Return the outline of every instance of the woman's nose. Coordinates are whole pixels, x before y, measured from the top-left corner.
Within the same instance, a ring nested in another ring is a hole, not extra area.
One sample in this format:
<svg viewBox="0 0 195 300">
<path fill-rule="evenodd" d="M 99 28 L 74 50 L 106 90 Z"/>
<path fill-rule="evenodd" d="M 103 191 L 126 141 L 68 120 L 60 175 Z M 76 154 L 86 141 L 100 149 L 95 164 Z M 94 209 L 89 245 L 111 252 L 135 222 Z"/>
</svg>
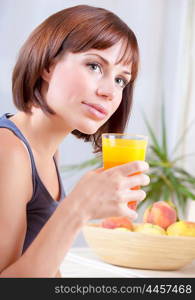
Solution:
<svg viewBox="0 0 195 300">
<path fill-rule="evenodd" d="M 96 93 L 97 95 L 106 99 L 112 101 L 115 95 L 114 87 L 112 85 L 104 84 L 106 85 L 102 85 L 97 88 Z"/>
</svg>

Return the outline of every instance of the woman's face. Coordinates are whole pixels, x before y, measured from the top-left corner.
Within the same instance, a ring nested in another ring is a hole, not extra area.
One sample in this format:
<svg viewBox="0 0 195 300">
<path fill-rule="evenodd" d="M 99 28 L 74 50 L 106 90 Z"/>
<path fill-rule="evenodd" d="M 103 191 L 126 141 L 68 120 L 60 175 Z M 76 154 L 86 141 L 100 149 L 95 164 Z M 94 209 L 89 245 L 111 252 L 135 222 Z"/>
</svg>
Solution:
<svg viewBox="0 0 195 300">
<path fill-rule="evenodd" d="M 120 59 L 123 48 L 123 43 L 119 42 L 113 46 L 104 50 L 91 49 L 85 52 L 77 53 L 67 53 L 56 63 L 50 67 L 49 71 L 44 71 L 43 76 L 44 82 L 42 91 L 44 97 L 49 105 L 64 124 L 65 128 L 71 131 L 76 129 L 85 134 L 93 134 L 110 118 L 120 105 L 122 98 L 123 88 L 130 82 L 131 65 L 115 64 Z"/>
</svg>

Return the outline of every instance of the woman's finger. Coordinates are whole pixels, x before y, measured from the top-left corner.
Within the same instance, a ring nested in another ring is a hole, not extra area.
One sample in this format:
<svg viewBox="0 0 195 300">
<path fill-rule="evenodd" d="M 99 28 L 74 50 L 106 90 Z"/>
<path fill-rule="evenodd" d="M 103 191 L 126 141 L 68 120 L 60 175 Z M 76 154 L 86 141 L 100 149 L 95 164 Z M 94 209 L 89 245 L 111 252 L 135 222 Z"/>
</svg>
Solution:
<svg viewBox="0 0 195 300">
<path fill-rule="evenodd" d="M 131 201 L 134 201 L 139 202 L 144 200 L 146 196 L 146 195 L 145 191 L 141 190 L 136 190 L 130 191 L 132 190 L 127 190 L 122 193 L 119 201 L 123 203 L 127 203 Z"/>
<path fill-rule="evenodd" d="M 150 183 L 150 179 L 148 175 L 142 174 L 138 174 L 140 175 L 135 175 L 130 178 L 126 181 L 124 182 L 124 186 L 127 187 L 132 188 L 138 186 L 145 186 L 149 184 Z"/>
<path fill-rule="evenodd" d="M 121 203 L 120 208 L 120 216 L 126 216 L 130 218 L 132 222 L 133 221 L 136 220 L 136 219 L 138 215 L 135 211 L 129 208 L 128 208 L 127 204 Z"/>
<path fill-rule="evenodd" d="M 117 171 L 126 176 L 135 174 L 136 173 L 141 173 L 147 171 L 149 168 L 149 166 L 147 162 L 143 161 L 136 161 L 128 163 L 122 165 L 111 168 L 105 171 L 108 172 L 113 172 Z"/>
</svg>

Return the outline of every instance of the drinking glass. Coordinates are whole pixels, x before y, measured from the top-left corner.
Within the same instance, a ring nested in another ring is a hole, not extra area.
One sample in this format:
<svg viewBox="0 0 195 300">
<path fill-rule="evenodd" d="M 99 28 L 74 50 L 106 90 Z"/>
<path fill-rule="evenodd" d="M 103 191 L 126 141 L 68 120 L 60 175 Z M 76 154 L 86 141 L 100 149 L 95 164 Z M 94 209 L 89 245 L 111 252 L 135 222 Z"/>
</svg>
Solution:
<svg viewBox="0 0 195 300">
<path fill-rule="evenodd" d="M 108 169 L 113 167 L 138 160 L 145 160 L 146 151 L 147 147 L 148 137 L 143 135 L 138 135 L 111 133 L 102 134 L 102 147 L 103 161 L 103 165 L 104 169 Z M 131 201 L 128 203 L 128 207 L 135 210 L 137 206 L 137 201 Z M 141 189 L 137 186 L 130 189 L 134 190 Z M 129 175 L 130 176 L 136 175 L 140 173 L 139 172 Z"/>
</svg>

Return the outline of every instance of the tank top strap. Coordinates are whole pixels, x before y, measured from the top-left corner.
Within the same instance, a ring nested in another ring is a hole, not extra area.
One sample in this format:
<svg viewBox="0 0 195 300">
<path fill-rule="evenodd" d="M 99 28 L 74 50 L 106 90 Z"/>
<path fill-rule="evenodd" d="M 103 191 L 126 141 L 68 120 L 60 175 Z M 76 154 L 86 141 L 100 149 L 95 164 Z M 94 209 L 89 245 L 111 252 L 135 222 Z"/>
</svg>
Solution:
<svg viewBox="0 0 195 300">
<path fill-rule="evenodd" d="M 33 193 L 35 190 L 35 186 L 36 182 L 35 178 L 36 172 L 36 168 L 34 159 L 32 151 L 30 146 L 27 140 L 22 133 L 11 120 L 8 119 L 12 116 L 13 116 L 13 114 L 7 113 L 0 118 L 0 128 L 6 128 L 10 130 L 23 142 L 27 149 L 30 156 L 32 171 L 33 189 Z"/>
</svg>

